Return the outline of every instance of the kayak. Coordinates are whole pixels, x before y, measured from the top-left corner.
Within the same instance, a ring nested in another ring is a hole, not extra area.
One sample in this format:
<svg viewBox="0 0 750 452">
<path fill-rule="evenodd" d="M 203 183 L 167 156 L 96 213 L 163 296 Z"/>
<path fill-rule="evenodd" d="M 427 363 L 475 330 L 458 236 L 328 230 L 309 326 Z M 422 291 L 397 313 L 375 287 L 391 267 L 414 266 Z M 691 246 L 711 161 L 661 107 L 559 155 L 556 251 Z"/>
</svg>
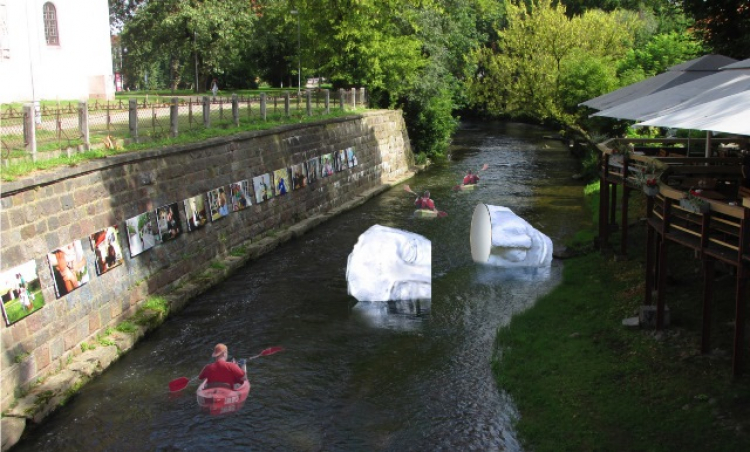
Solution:
<svg viewBox="0 0 750 452">
<path fill-rule="evenodd" d="M 414 212 L 414 216 L 418 218 L 436 218 L 439 212 L 435 211 L 426 209 L 416 209 Z"/>
<path fill-rule="evenodd" d="M 456 191 L 471 191 L 476 189 L 477 188 L 477 184 L 471 184 L 465 185 L 461 184 L 463 185 L 457 185 L 455 188 Z"/>
<path fill-rule="evenodd" d="M 213 415 L 224 414 L 238 411 L 243 405 L 248 396 L 250 388 L 250 383 L 246 379 L 238 389 L 232 389 L 227 385 L 219 384 L 215 386 L 207 388 L 205 379 L 197 390 L 197 401 L 199 406 L 208 411 Z"/>
</svg>

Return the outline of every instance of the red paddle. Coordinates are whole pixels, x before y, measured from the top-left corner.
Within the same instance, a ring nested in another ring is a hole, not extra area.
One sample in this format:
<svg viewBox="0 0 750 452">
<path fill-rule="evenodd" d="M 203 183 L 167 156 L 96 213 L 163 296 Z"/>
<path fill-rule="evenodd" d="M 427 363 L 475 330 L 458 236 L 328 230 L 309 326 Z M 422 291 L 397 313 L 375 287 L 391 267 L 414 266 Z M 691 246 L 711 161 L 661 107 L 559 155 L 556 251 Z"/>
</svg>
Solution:
<svg viewBox="0 0 750 452">
<path fill-rule="evenodd" d="M 170 392 L 177 392 L 182 390 L 186 388 L 191 381 L 197 379 L 197 376 L 190 379 L 186 377 L 180 377 L 176 379 L 169 382 L 169 388 Z M 262 352 L 247 359 L 250 360 L 260 357 L 272 355 L 279 352 L 284 350 L 284 348 L 280 346 L 274 346 L 263 350 Z"/>
<path fill-rule="evenodd" d="M 284 350 L 284 348 L 280 346 L 275 346 L 273 347 L 267 348 L 257 355 L 251 357 L 247 359 L 249 360 L 254 359 L 260 357 L 267 356 L 280 352 Z"/>
</svg>

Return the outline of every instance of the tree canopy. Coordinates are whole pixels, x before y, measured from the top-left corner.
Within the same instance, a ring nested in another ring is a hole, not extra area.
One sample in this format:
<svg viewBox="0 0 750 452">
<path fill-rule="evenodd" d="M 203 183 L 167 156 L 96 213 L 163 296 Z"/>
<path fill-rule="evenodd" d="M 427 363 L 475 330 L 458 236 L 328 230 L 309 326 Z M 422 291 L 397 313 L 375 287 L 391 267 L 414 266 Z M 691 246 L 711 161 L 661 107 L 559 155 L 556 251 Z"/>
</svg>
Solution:
<svg viewBox="0 0 750 452">
<path fill-rule="evenodd" d="M 457 123 L 456 112 L 472 110 L 484 113 L 573 126 L 582 124 L 588 115 L 577 106 L 580 102 L 660 72 L 673 65 L 699 55 L 705 48 L 691 32 L 692 16 L 684 14 L 682 6 L 696 18 L 696 28 L 714 50 L 737 58 L 750 47 L 726 44 L 747 42 L 750 30 L 747 22 L 748 8 L 742 1 L 662 0 L 175 0 L 109 0 L 112 30 L 121 30 L 124 70 L 130 82 L 143 86 L 191 86 L 200 91 L 207 89 L 211 78 L 217 77 L 223 89 L 254 87 L 257 79 L 268 85 L 292 87 L 310 77 L 323 77 L 335 87 L 366 87 L 374 106 L 403 109 L 416 152 L 439 156 L 447 147 Z"/>
<path fill-rule="evenodd" d="M 682 0 L 683 9 L 696 20 L 696 28 L 708 46 L 712 48 L 714 52 L 739 59 L 750 58 L 750 3 L 746 0 Z"/>
</svg>

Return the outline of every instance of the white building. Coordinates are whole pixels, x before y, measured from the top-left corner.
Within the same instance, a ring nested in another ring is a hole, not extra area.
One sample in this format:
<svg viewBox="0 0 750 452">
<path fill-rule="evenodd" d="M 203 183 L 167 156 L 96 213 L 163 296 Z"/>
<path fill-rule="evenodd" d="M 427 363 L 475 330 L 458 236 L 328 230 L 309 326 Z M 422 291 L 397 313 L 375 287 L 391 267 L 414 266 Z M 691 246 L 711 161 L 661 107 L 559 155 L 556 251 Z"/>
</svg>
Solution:
<svg viewBox="0 0 750 452">
<path fill-rule="evenodd" d="M 0 0 L 0 103 L 39 100 L 82 100 L 90 98 L 111 99 L 114 95 L 114 85 L 111 53 L 108 0 Z"/>
</svg>

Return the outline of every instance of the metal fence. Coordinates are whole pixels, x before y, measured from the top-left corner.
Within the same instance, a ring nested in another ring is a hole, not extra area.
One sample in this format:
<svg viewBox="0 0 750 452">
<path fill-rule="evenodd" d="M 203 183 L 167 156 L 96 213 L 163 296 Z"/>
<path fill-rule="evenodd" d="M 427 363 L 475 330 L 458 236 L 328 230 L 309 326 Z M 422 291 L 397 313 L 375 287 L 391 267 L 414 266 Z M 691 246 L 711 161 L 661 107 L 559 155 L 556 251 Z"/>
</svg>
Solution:
<svg viewBox="0 0 750 452">
<path fill-rule="evenodd" d="M 4 165 L 15 160 L 32 160 L 53 158 L 100 147 L 114 147 L 124 143 L 140 142 L 178 136 L 182 133 L 200 130 L 230 128 L 252 123 L 325 115 L 336 109 L 343 110 L 367 107 L 366 91 L 362 89 L 339 90 L 332 96 L 329 90 L 309 90 L 270 95 L 263 93 L 254 96 L 186 97 L 160 98 L 154 101 L 131 99 L 127 101 L 80 103 L 54 107 L 25 104 L 22 109 L 6 109 L 0 117 L 0 150 Z"/>
</svg>

